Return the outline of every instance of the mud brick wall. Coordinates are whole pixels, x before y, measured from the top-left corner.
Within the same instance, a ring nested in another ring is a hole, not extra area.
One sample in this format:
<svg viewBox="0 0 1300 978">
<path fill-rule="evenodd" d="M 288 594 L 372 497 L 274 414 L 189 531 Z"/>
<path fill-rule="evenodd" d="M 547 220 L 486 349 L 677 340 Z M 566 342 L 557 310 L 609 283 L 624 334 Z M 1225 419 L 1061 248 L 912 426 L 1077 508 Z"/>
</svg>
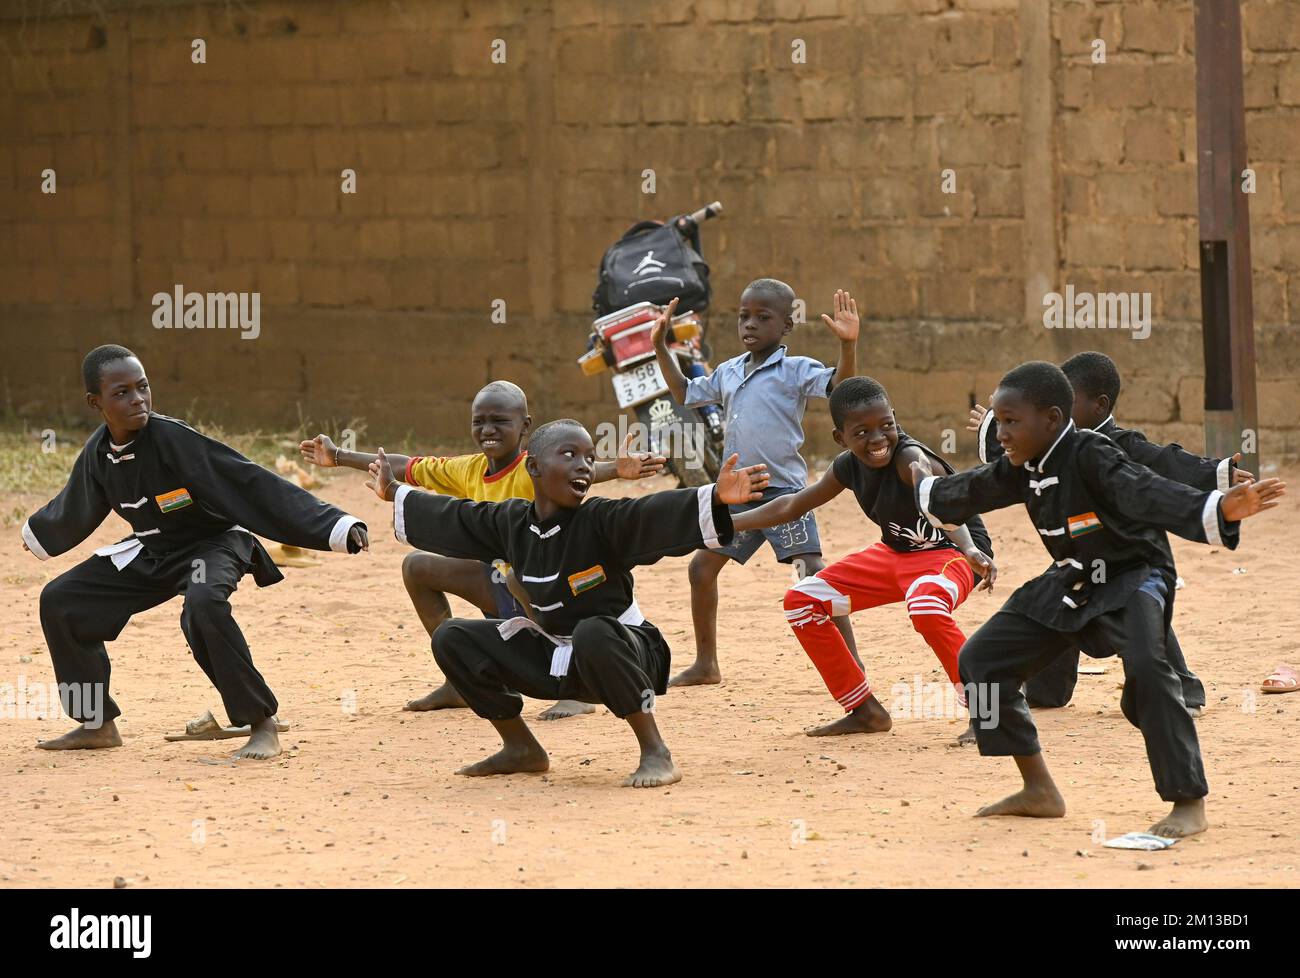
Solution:
<svg viewBox="0 0 1300 978">
<path fill-rule="evenodd" d="M 77 365 L 97 342 L 125 342 L 147 360 L 160 409 L 246 428 L 365 418 L 372 439 L 414 437 L 427 449 L 464 446 L 468 399 L 484 381 L 503 376 L 527 387 L 538 420 L 570 414 L 592 423 L 618 414 L 607 381 L 578 373 L 595 267 L 605 246 L 625 225 L 722 199 L 727 213 L 704 231 L 716 287 L 712 329 L 719 358 L 740 352 L 731 323 L 740 287 L 760 274 L 785 278 L 808 303 L 809 321 L 790 340 L 794 351 L 830 359 L 836 348 L 817 319 L 837 286 L 852 288 L 866 314 L 860 367 L 886 383 L 909 430 L 937 443 L 1016 361 L 1098 347 L 1116 357 L 1126 375 L 1121 420 L 1194 447 L 1203 445 L 1196 208 L 1193 23 L 1187 0 L 688 0 L 651 4 L 613 0 L 301 0 L 192 3 L 100 0 L 79 16 L 52 16 L 70 4 L 17 0 L 0 11 L 0 406 L 41 427 L 81 416 Z M 1300 5 L 1286 0 L 1245 2 L 1247 128 L 1258 191 L 1251 200 L 1262 447 L 1268 461 L 1300 455 Z M 1155 322 L 1146 341 L 1115 331 L 1048 331 L 1041 325 L 1042 295 L 1072 285 L 1078 290 L 1152 292 Z M 152 328 L 150 296 L 182 284 L 191 291 L 260 291 L 261 336 Z M 809 411 L 810 452 L 831 450 L 824 406 Z M 340 193 L 342 169 L 356 170 L 357 194 Z M 57 171 L 57 194 L 40 193 L 43 169 Z M 193 39 L 205 40 L 207 64 L 191 63 Z M 493 301 L 505 301 L 506 323 L 492 323 Z M 1095 40 L 1106 41 L 1106 63 L 1093 63 Z M 656 194 L 643 193 L 644 170 L 654 170 Z M 505 42 L 505 64 L 490 57 L 496 39 Z"/>
</svg>

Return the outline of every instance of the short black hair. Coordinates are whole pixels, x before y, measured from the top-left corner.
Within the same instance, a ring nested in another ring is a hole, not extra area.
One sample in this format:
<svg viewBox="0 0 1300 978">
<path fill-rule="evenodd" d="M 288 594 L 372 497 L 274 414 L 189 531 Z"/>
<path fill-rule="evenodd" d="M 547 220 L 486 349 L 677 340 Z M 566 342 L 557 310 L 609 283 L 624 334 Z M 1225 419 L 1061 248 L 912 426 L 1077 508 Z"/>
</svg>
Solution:
<svg viewBox="0 0 1300 978">
<path fill-rule="evenodd" d="M 1069 380 L 1061 369 L 1054 364 L 1044 361 L 1032 361 L 1021 364 L 1003 376 L 998 387 L 1016 391 L 1037 408 L 1046 409 L 1054 406 L 1059 408 L 1067 420 L 1071 417 L 1074 397 L 1073 389 Z"/>
<path fill-rule="evenodd" d="M 97 394 L 101 392 L 102 373 L 105 366 L 116 361 L 136 357 L 132 351 L 120 345 L 106 344 L 95 348 L 88 353 L 83 360 L 82 369 L 83 381 L 87 393 Z"/>
<path fill-rule="evenodd" d="M 1105 393 L 1109 398 L 1112 411 L 1120 395 L 1121 379 L 1115 364 L 1111 358 L 1102 353 L 1094 351 L 1087 351 L 1075 355 L 1064 362 L 1061 368 L 1076 391 L 1081 391 L 1088 397 L 1096 399 Z"/>
<path fill-rule="evenodd" d="M 830 413 L 836 430 L 842 429 L 845 416 L 850 411 L 872 402 L 882 400 L 888 402 L 889 398 L 885 388 L 878 382 L 871 378 L 863 376 L 856 376 L 844 380 L 833 389 L 830 398 Z"/>
<path fill-rule="evenodd" d="M 755 280 L 748 284 L 742 291 L 742 295 L 751 292 L 757 292 L 772 295 L 781 301 L 784 306 L 784 315 L 790 316 L 796 296 L 794 291 L 788 284 L 773 278 L 764 277 Z"/>
<path fill-rule="evenodd" d="M 530 455 L 539 456 L 553 446 L 568 430 L 577 429 L 586 433 L 585 426 L 577 420 L 565 418 L 547 422 L 532 431 L 528 439 L 528 450 Z"/>
</svg>

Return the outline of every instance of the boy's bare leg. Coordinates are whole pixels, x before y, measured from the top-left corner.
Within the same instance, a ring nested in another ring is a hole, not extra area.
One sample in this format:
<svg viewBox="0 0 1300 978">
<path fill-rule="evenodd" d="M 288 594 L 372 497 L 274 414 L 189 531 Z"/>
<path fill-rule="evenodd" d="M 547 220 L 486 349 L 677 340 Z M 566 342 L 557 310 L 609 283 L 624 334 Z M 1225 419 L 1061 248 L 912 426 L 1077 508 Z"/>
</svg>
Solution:
<svg viewBox="0 0 1300 978">
<path fill-rule="evenodd" d="M 640 748 L 640 761 L 637 769 L 623 781 L 623 786 L 642 787 L 657 787 L 679 782 L 682 776 L 657 728 L 653 712 L 639 711 L 625 718 L 636 735 Z"/>
<path fill-rule="evenodd" d="M 1203 798 L 1175 801 L 1170 814 L 1158 822 L 1149 829 L 1150 834 L 1171 838 L 1181 838 L 1205 831 L 1208 827 L 1205 809 L 1205 799 Z"/>
<path fill-rule="evenodd" d="M 491 591 L 489 574 L 485 574 L 481 562 L 425 553 L 411 553 L 403 560 L 402 571 L 404 584 L 422 624 L 430 637 L 441 623 L 451 617 L 451 609 L 445 592 L 450 592 L 474 604 L 488 614 L 495 614 L 495 599 Z M 467 707 L 459 693 L 447 682 L 422 697 L 408 701 L 402 709 L 408 711 L 424 711 Z"/>
<path fill-rule="evenodd" d="M 457 774 L 470 777 L 477 777 L 516 773 L 539 773 L 549 770 L 549 759 L 545 750 L 535 738 L 521 716 L 505 720 L 489 720 L 502 738 L 503 747 L 500 751 L 476 763 L 457 770 Z"/>
<path fill-rule="evenodd" d="M 716 625 L 718 600 L 718 575 L 731 558 L 702 550 L 695 553 L 689 565 L 688 577 L 690 585 L 692 614 L 696 647 L 696 661 L 669 681 L 670 687 L 721 683 L 721 676 L 718 662 Z"/>
<path fill-rule="evenodd" d="M 53 750 L 101 749 L 122 746 L 122 741 L 114 720 L 107 720 L 94 729 L 83 724 L 63 735 L 50 740 L 37 742 L 38 749 Z"/>
<path fill-rule="evenodd" d="M 808 736 L 832 736 L 849 734 L 887 732 L 892 728 L 892 718 L 872 693 L 869 697 L 843 717 L 831 723 L 806 731 Z"/>
<path fill-rule="evenodd" d="M 1043 755 L 1039 753 L 1014 757 L 1024 783 L 1022 790 L 997 802 L 983 807 L 977 811 L 976 817 L 1001 816 L 1042 817 L 1064 817 L 1066 809 L 1064 800 L 1057 789 L 1047 769 Z"/>
<path fill-rule="evenodd" d="M 238 759 L 267 759 L 277 756 L 282 752 L 274 717 L 270 717 L 252 725 L 250 738 L 243 748 L 231 755 Z"/>
<path fill-rule="evenodd" d="M 974 724 L 974 720 L 968 722 L 968 726 L 956 739 L 956 743 L 960 746 L 976 745 L 977 741 Z"/>
</svg>

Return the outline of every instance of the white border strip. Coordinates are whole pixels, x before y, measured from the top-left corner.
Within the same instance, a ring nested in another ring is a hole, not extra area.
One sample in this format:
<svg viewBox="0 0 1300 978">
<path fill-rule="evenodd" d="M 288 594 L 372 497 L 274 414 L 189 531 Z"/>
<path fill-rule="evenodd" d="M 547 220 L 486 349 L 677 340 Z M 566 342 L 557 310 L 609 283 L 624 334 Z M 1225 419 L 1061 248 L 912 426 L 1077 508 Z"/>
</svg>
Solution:
<svg viewBox="0 0 1300 978">
<path fill-rule="evenodd" d="M 713 495 L 715 487 L 714 483 L 697 488 L 698 520 L 704 544 L 708 549 L 720 549 L 722 545 L 719 540 L 713 518 Z"/>
<path fill-rule="evenodd" d="M 338 519 L 331 532 L 329 539 L 329 546 L 332 551 L 346 553 L 348 552 L 347 539 L 352 526 L 362 522 L 359 518 L 345 514 Z"/>
<path fill-rule="evenodd" d="M 1232 461 L 1231 457 L 1222 459 L 1216 469 L 1217 486 L 1219 491 L 1226 493 L 1232 488 L 1231 483 L 1231 473 Z"/>
<path fill-rule="evenodd" d="M 404 501 L 407 494 L 412 491 L 412 487 L 407 483 L 398 487 L 393 504 L 393 524 L 396 537 L 400 542 L 410 545 L 406 535 L 406 525 L 404 509 Z"/>
<path fill-rule="evenodd" d="M 37 539 L 30 527 L 30 520 L 24 522 L 21 531 L 22 539 L 32 553 L 41 560 L 46 560 L 51 557 Z"/>
<path fill-rule="evenodd" d="M 1201 517 L 1207 543 L 1211 545 L 1222 545 L 1223 541 L 1219 532 L 1219 518 L 1218 505 L 1224 493 L 1214 490 L 1209 493 L 1202 511 Z"/>
</svg>

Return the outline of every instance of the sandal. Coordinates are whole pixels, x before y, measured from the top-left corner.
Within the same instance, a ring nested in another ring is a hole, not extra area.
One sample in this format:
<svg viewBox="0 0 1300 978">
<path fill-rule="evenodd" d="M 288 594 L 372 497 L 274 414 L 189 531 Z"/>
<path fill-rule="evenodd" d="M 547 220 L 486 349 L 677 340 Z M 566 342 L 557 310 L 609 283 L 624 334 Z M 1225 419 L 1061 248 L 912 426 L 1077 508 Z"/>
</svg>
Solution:
<svg viewBox="0 0 1300 978">
<path fill-rule="evenodd" d="M 1296 668 L 1281 662 L 1259 688 L 1264 693 L 1288 693 L 1300 690 L 1300 675 Z"/>
</svg>

